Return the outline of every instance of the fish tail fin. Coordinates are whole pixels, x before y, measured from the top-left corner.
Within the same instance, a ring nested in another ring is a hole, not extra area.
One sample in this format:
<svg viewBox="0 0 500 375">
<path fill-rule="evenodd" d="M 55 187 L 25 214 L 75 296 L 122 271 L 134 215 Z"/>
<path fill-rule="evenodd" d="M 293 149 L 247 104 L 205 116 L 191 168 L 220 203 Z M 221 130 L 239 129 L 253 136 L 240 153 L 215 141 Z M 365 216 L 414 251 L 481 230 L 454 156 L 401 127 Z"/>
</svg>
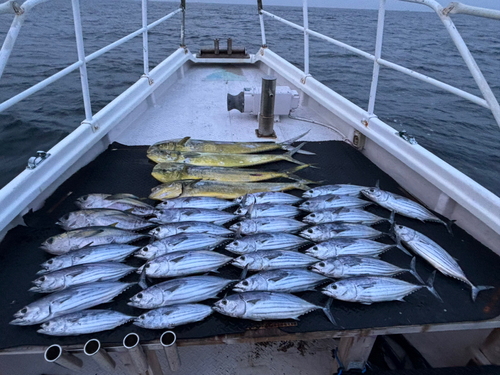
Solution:
<svg viewBox="0 0 500 375">
<path fill-rule="evenodd" d="M 390 229 L 391 233 L 389 235 L 395 242 L 397 244 L 393 245 L 395 246 L 407 255 L 410 256 L 412 256 L 412 254 L 405 249 L 401 242 L 400 238 L 397 236 L 395 231 L 394 230 L 395 223 L 396 222 L 392 221 L 391 230 Z M 393 216 L 391 213 L 391 217 L 393 217 Z"/>
<path fill-rule="evenodd" d="M 302 138 L 307 135 L 310 131 L 311 130 L 309 130 L 304 133 L 298 136 L 291 138 L 280 143 L 281 146 L 288 146 Z"/>
<path fill-rule="evenodd" d="M 408 270 L 421 284 L 425 284 L 423 280 L 417 272 L 416 267 L 416 257 L 413 257 L 410 264 L 410 269 Z"/>
<path fill-rule="evenodd" d="M 475 301 L 477 297 L 478 293 L 484 290 L 492 289 L 495 287 L 491 286 L 475 286 L 471 284 L 472 292 L 472 300 Z"/>
<path fill-rule="evenodd" d="M 138 284 L 143 290 L 148 288 L 146 274 L 146 270 L 144 267 L 143 269 L 140 276 L 140 280 Z"/>
<path fill-rule="evenodd" d="M 434 270 L 428 279 L 425 284 L 427 284 L 425 286 L 440 302 L 444 303 L 444 302 L 434 287 L 434 281 L 436 273 L 436 270 Z"/>
<path fill-rule="evenodd" d="M 311 164 L 301 164 L 303 165 L 298 165 L 294 167 L 283 171 L 283 175 L 284 173 L 287 177 L 292 176 L 297 172 L 301 170 L 309 167 L 313 165 Z"/>
<path fill-rule="evenodd" d="M 246 277 L 248 272 L 249 266 L 248 264 L 247 264 L 242 271 L 241 275 L 240 276 L 240 280 L 244 280 Z"/>
<path fill-rule="evenodd" d="M 331 306 L 333 299 L 334 298 L 330 297 L 325 305 L 322 309 L 322 310 L 325 314 L 329 320 L 333 325 L 337 325 L 336 321 L 331 311 Z"/>
<path fill-rule="evenodd" d="M 297 181 L 297 183 L 295 187 L 298 189 L 305 191 L 309 190 L 311 188 L 307 185 L 305 184 L 308 183 L 304 181 L 306 180 L 299 180 L 301 181 Z"/>
<path fill-rule="evenodd" d="M 449 233 L 449 234 L 453 236 L 452 225 L 457 221 L 455 220 L 446 220 L 448 221 L 443 221 L 443 223 L 446 227 Z"/>
<path fill-rule="evenodd" d="M 294 154 L 304 146 L 305 142 L 303 142 L 298 146 L 290 150 L 286 153 L 283 156 L 284 159 L 293 163 L 302 165 L 307 164 L 297 160 L 292 157 L 293 155 Z"/>
<path fill-rule="evenodd" d="M 324 183 L 324 181 L 314 181 L 302 178 L 300 176 L 292 175 L 294 174 L 286 176 L 288 177 L 288 178 L 297 182 L 304 185 L 311 184 L 319 185 Z"/>
</svg>

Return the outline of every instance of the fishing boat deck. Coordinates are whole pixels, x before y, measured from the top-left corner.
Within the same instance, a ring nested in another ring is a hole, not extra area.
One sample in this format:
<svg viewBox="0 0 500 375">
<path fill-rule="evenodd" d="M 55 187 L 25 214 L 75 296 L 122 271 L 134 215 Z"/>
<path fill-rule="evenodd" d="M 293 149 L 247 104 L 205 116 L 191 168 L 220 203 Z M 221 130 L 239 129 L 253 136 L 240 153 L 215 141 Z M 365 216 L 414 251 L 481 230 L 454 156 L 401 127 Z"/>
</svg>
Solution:
<svg viewBox="0 0 500 375">
<path fill-rule="evenodd" d="M 459 281 L 437 274 L 435 286 L 445 302 L 440 302 L 424 288 L 406 298 L 407 302 L 378 303 L 370 306 L 338 301 L 333 301 L 332 312 L 339 325 L 333 326 L 320 310 L 302 316 L 299 321 L 256 322 L 236 319 L 214 314 L 204 321 L 174 328 L 180 345 L 232 342 L 248 340 L 259 341 L 290 339 L 302 339 L 395 333 L 500 327 L 498 298 L 500 290 L 500 258 L 458 227 L 454 227 L 454 236 L 450 235 L 444 226 L 436 223 L 424 223 L 397 216 L 397 222 L 422 232 L 438 242 L 458 259 L 465 272 L 474 283 L 480 285 L 493 285 L 495 289 L 480 293 L 475 303 L 471 300 L 469 287 Z M 153 165 L 146 157 L 147 146 L 127 146 L 114 142 L 105 152 L 71 177 L 56 190 L 39 211 L 25 215 L 26 226 L 18 226 L 11 230 L 0 245 L 0 306 L 0 325 L 2 329 L 0 348 L 4 353 L 21 352 L 28 350 L 42 351 L 44 347 L 56 342 L 69 348 L 81 350 L 82 344 L 92 337 L 98 338 L 104 346 L 119 346 L 124 336 L 131 331 L 139 333 L 142 342 L 152 342 L 158 339 L 160 331 L 147 330 L 128 324 L 111 331 L 76 337 L 52 337 L 38 334 L 35 326 L 12 326 L 8 324 L 15 312 L 40 297 L 27 291 L 41 263 L 51 257 L 38 247 L 45 239 L 62 231 L 55 223 L 59 217 L 75 209 L 74 200 L 81 195 L 100 192 L 113 193 L 128 192 L 144 198 L 158 182 L 150 175 Z M 343 141 L 309 142 L 305 148 L 316 153 L 316 156 L 296 155 L 300 161 L 317 164 L 317 169 L 307 168 L 299 173 L 305 178 L 330 183 L 349 183 L 372 186 L 379 179 L 381 188 L 400 194 L 406 194 L 392 178 L 378 168 L 358 151 Z M 102 306 L 136 316 L 142 312 L 125 304 L 129 298 L 141 289 L 136 284 L 111 303 Z M 394 248 L 383 255 L 383 259 L 406 269 L 411 258 Z M 318 305 L 324 305 L 328 298 L 319 292 L 303 292 L 299 296 Z M 220 276 L 233 279 L 239 278 L 241 270 L 230 265 L 220 269 Z M 432 268 L 418 258 L 417 269 L 424 280 L 431 274 Z M 289 168 L 291 163 L 281 162 L 264 167 L 268 169 Z M 368 210 L 386 217 L 389 213 L 380 207 L 369 206 Z M 127 263 L 138 266 L 142 263 L 137 259 L 131 259 Z M 138 275 L 131 275 L 124 281 L 138 281 Z M 389 231 L 388 224 L 380 224 L 377 229 Z M 400 275 L 406 281 L 415 282 L 410 275 Z M 299 196 L 301 191 L 291 191 Z M 386 237 L 382 241 L 392 241 Z"/>
</svg>

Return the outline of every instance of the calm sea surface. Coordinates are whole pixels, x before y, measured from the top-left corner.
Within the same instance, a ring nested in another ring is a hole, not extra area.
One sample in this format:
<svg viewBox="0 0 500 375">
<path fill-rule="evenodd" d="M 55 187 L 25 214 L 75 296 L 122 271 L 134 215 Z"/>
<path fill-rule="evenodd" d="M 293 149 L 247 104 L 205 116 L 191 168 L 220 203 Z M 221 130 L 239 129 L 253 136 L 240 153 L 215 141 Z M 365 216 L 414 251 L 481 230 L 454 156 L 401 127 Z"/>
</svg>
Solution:
<svg viewBox="0 0 500 375">
<path fill-rule="evenodd" d="M 397 130 L 405 130 L 416 138 L 419 143 L 500 196 L 500 130 L 488 110 L 429 85 L 382 67 L 375 113 Z M 83 104 L 78 71 L 74 72 L 49 87 L 0 114 L 0 186 L 4 185 L 23 170 L 29 157 L 39 150 L 47 150 L 77 127 L 84 118 Z M 36 7 L 26 21 L 0 83 L 0 102 L 5 100 L 58 71 L 77 60 L 71 2 L 64 0 L 54 0 Z M 478 95 L 479 91 L 447 33 L 435 13 L 387 12 L 383 52 L 385 58 Z M 211 44 L 214 38 L 233 38 L 233 44 L 243 45 L 253 54 L 260 47 L 260 31 L 256 6 L 201 4 L 192 4 L 188 2 L 186 21 L 186 43 L 193 53 L 201 46 Z M 311 38 L 311 75 L 366 110 L 373 66 L 371 62 L 325 42 Z M 137 80 L 142 75 L 142 38 L 137 38 L 91 62 L 88 67 L 93 113 L 98 111 Z M 84 0 L 81 5 L 86 55 L 141 27 L 140 1 Z M 309 14 L 309 28 L 373 53 L 375 40 L 377 12 L 370 10 L 343 10 L 311 7 Z M 454 20 L 496 95 L 500 99 L 500 22 L 464 16 L 455 16 Z M 266 32 L 269 47 L 297 66 L 303 69 L 303 50 L 302 33 L 266 17 Z M 180 14 L 150 32 L 150 59 L 152 68 L 177 49 L 180 38 Z M 150 1 L 150 22 L 177 8 L 177 3 Z M 269 11 L 295 22 L 302 23 L 302 9 L 287 7 L 266 7 Z M 0 40 L 3 40 L 12 20 L 12 15 L 1 14 L 0 19 Z"/>
</svg>

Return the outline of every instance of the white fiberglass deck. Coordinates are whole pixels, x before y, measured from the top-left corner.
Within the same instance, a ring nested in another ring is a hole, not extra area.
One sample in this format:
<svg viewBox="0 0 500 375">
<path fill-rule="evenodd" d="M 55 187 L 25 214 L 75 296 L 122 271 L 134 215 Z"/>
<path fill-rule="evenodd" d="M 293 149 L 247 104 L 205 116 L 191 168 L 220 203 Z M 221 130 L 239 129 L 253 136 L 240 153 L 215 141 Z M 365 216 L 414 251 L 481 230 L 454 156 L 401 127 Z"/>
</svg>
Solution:
<svg viewBox="0 0 500 375">
<path fill-rule="evenodd" d="M 125 145 L 149 145 L 159 141 L 188 136 L 199 139 L 229 141 L 262 141 L 269 140 L 256 137 L 255 130 L 258 126 L 257 116 L 239 112 L 238 110 L 227 111 L 227 94 L 237 94 L 247 87 L 260 87 L 263 71 L 252 65 L 196 65 L 187 70 L 182 78 L 175 82 L 172 87 L 163 94 L 155 95 L 147 111 L 114 140 Z M 278 141 L 289 139 L 310 130 L 309 134 L 301 140 L 314 141 L 342 140 L 342 136 L 324 126 L 294 119 L 280 115 L 280 121 L 275 123 L 275 130 Z M 322 123 L 332 123 L 306 107 L 299 105 L 292 115 Z M 277 86 L 285 85 L 278 77 Z"/>
</svg>

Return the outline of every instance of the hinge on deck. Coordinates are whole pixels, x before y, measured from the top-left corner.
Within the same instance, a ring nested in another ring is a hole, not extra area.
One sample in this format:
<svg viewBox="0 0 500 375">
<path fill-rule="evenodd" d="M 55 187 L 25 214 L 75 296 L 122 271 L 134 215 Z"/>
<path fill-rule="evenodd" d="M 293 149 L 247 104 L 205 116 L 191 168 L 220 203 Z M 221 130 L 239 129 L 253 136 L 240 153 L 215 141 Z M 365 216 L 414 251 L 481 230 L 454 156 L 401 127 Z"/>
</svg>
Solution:
<svg viewBox="0 0 500 375">
<path fill-rule="evenodd" d="M 154 83 L 153 79 L 148 75 L 144 74 L 140 77 L 143 78 L 147 78 L 148 80 L 148 82 L 150 86 L 154 84 Z"/>
<path fill-rule="evenodd" d="M 37 151 L 37 156 L 30 157 L 28 161 L 27 169 L 34 169 L 43 161 L 50 156 L 50 153 L 48 153 L 44 151 Z"/>
</svg>

